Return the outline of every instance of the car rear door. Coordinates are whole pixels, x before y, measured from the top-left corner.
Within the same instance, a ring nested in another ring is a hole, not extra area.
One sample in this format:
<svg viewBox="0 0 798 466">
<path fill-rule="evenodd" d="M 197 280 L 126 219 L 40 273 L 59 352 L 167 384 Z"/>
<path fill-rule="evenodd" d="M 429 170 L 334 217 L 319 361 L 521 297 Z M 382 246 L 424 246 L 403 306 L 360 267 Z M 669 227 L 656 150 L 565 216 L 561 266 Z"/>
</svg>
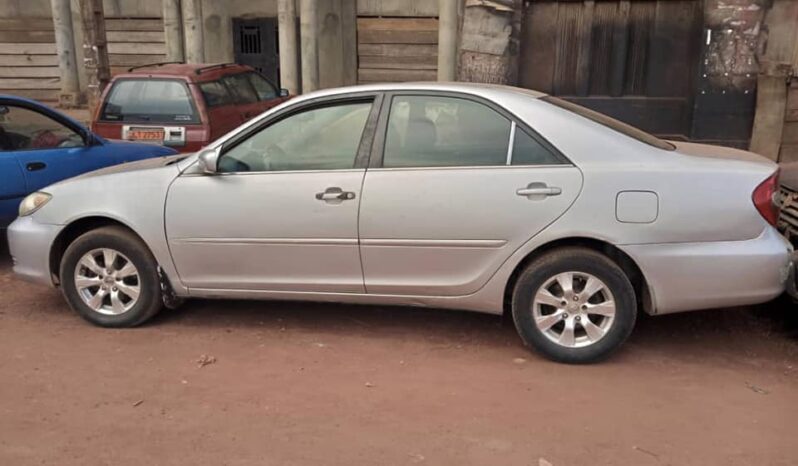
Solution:
<svg viewBox="0 0 798 466">
<path fill-rule="evenodd" d="M 377 132 L 370 165 L 365 177 L 360 212 L 361 255 L 367 293 L 382 294 L 453 296 L 470 294 L 478 290 L 513 252 L 564 213 L 577 197 L 582 185 L 582 173 L 553 147 L 502 109 L 487 101 L 466 95 L 442 93 L 395 93 L 387 96 Z"/>
<path fill-rule="evenodd" d="M 199 83 L 198 86 L 204 99 L 210 130 L 210 136 L 208 141 L 213 141 L 239 126 L 242 122 L 240 111 L 237 105 L 236 99 L 225 84 L 219 80 Z"/>
<path fill-rule="evenodd" d="M 225 76 L 222 79 L 235 98 L 237 103 L 236 108 L 239 114 L 240 121 L 245 122 L 261 113 L 260 109 L 261 105 L 258 95 L 248 76 L 249 73 L 238 73 Z"/>
<path fill-rule="evenodd" d="M 244 290 L 258 291 L 363 293 L 364 289 L 358 244 L 357 221 L 361 190 L 373 128 L 378 114 L 379 94 L 360 94 L 311 103 L 285 110 L 225 143 L 218 164 L 219 174 L 209 175 L 188 171 L 176 179 L 169 190 L 166 207 L 166 230 L 171 252 L 182 282 L 190 288 L 198 290 Z"/>
</svg>

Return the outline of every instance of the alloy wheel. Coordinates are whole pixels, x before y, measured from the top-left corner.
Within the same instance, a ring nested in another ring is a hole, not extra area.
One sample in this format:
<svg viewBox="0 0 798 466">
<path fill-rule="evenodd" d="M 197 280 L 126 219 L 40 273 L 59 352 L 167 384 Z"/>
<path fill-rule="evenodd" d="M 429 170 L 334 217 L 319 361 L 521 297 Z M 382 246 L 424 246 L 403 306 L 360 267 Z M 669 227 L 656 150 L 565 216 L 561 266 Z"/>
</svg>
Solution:
<svg viewBox="0 0 798 466">
<path fill-rule="evenodd" d="M 133 262 L 120 252 L 109 248 L 102 248 L 92 250 L 83 255 L 76 265 L 74 277 L 74 283 L 78 294 L 85 304 L 98 313 L 109 315 L 120 315 L 130 310 L 137 303 L 140 293 L 140 282 L 139 273 Z"/>
</svg>

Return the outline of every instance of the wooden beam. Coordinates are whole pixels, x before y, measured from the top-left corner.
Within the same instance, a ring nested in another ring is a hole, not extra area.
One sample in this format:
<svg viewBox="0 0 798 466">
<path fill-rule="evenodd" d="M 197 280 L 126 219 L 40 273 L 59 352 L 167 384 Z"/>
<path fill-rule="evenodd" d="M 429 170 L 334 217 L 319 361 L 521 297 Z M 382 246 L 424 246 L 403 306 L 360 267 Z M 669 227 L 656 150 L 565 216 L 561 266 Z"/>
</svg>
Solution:
<svg viewBox="0 0 798 466">
<path fill-rule="evenodd" d="M 797 54 L 796 50 L 798 39 L 798 3 L 793 0 L 774 0 L 771 10 L 766 13 L 765 23 L 769 30 L 768 41 L 765 55 L 761 61 L 762 66 L 757 79 L 757 97 L 756 110 L 750 146 L 750 150 L 774 160 L 779 160 L 779 156 L 785 117 L 788 87 L 787 76 L 781 76 L 773 71 L 779 69 L 779 64 L 791 64 L 794 68 L 798 63 L 794 63 Z"/>
<path fill-rule="evenodd" d="M 87 99 L 90 113 L 93 114 L 100 101 L 100 96 L 111 79 L 108 52 L 108 45 L 105 27 L 105 17 L 103 7 L 103 0 L 80 0 L 81 13 L 83 32 L 84 65 L 87 81 Z"/>
</svg>

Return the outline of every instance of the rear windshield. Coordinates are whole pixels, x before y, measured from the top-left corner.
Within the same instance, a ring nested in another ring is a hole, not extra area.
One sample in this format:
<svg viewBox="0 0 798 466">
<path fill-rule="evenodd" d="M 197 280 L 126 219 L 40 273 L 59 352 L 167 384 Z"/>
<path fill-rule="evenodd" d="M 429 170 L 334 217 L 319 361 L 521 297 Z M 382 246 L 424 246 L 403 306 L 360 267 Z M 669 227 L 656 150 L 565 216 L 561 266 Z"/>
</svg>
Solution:
<svg viewBox="0 0 798 466">
<path fill-rule="evenodd" d="M 123 79 L 114 83 L 104 105 L 101 117 L 103 121 L 169 123 L 183 124 L 200 122 L 187 86 L 184 82 L 176 80 L 160 79 Z"/>
<path fill-rule="evenodd" d="M 562 99 L 551 96 L 543 96 L 541 100 L 579 115 L 613 130 L 644 143 L 661 149 L 670 151 L 675 150 L 675 146 L 668 142 L 627 124 L 614 119 L 603 114 Z"/>
</svg>

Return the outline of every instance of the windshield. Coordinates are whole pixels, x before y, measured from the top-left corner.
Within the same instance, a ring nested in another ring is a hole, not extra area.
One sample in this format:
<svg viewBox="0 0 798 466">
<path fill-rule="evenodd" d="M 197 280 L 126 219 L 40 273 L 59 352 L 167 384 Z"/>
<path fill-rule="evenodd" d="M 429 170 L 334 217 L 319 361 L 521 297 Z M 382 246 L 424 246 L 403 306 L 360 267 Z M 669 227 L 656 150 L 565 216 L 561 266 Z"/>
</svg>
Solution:
<svg viewBox="0 0 798 466">
<path fill-rule="evenodd" d="M 562 99 L 551 96 L 543 96 L 541 100 L 579 115 L 613 130 L 644 143 L 665 150 L 671 151 L 675 150 L 675 146 L 667 141 L 663 140 L 632 126 L 595 111 Z"/>
<path fill-rule="evenodd" d="M 174 123 L 197 123 L 198 119 L 188 87 L 182 81 L 162 79 L 124 79 L 116 82 L 108 95 L 100 119 L 107 121 L 132 122 Z"/>
</svg>

